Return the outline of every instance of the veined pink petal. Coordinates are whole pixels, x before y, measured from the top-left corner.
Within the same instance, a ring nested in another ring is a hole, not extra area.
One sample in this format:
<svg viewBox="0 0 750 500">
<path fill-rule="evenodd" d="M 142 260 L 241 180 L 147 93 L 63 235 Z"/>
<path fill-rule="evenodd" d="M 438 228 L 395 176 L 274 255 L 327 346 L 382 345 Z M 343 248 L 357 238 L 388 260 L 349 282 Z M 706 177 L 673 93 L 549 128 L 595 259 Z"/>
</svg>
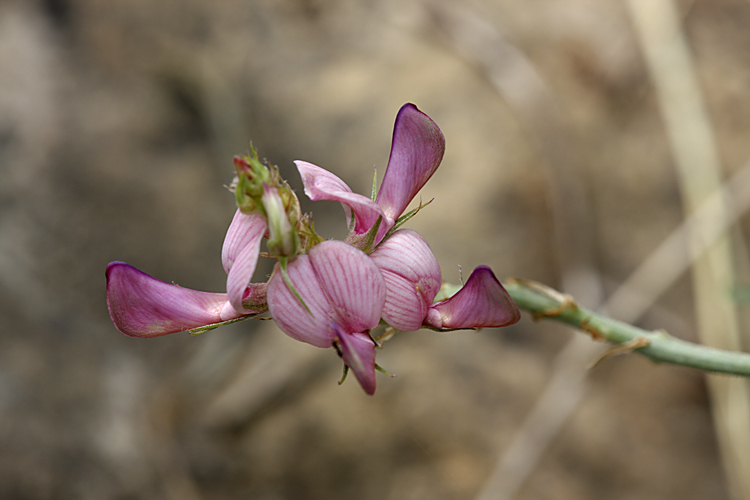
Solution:
<svg viewBox="0 0 750 500">
<path fill-rule="evenodd" d="M 424 325 L 440 329 L 465 329 L 485 327 L 499 327 L 511 325 L 520 319 L 520 313 L 515 303 L 497 279 L 491 269 L 486 266 L 479 266 L 474 270 L 466 283 L 457 293 L 447 300 L 434 304 L 429 309 Z"/>
<path fill-rule="evenodd" d="M 375 368 L 375 345 L 368 335 L 363 333 L 348 333 L 342 330 L 338 325 L 334 324 L 334 327 L 337 333 L 336 339 L 340 348 L 342 357 L 347 366 L 351 369 L 360 384 L 367 394 L 373 395 L 376 389 Z"/>
<path fill-rule="evenodd" d="M 387 289 L 387 295 L 381 316 L 388 325 L 400 331 L 415 331 L 420 329 L 427 313 L 428 305 L 424 301 L 414 285 L 404 278 L 386 270 L 381 270 Z"/>
<path fill-rule="evenodd" d="M 436 170 L 442 160 L 445 148 L 445 139 L 437 125 L 425 114 L 420 111 L 412 104 L 406 104 L 400 109 L 395 123 L 390 158 L 376 201 L 388 218 L 397 219 Z"/>
<path fill-rule="evenodd" d="M 256 213 L 248 215 L 238 210 L 227 233 L 222 250 L 222 259 L 224 267 L 228 274 L 227 279 L 227 293 L 231 304 L 239 314 L 246 314 L 251 311 L 242 305 L 243 299 L 256 267 L 259 254 L 261 240 L 266 232 L 266 220 L 262 215 Z"/>
<path fill-rule="evenodd" d="M 422 236 L 410 229 L 401 229 L 394 233 L 369 256 L 380 270 L 385 280 L 387 292 L 382 317 L 391 327 L 404 331 L 414 331 L 420 329 L 428 310 L 439 290 L 442 282 L 439 264 L 429 246 Z"/>
<path fill-rule="evenodd" d="M 322 168 L 308 162 L 296 159 L 295 163 L 300 174 L 304 187 L 305 194 L 309 197 L 311 201 L 324 200 L 330 200 L 339 201 L 335 198 L 331 198 L 331 196 L 338 196 L 353 193 L 350 187 L 342 180 L 334 174 Z M 343 207 L 348 222 L 351 217 L 351 208 L 345 203 Z"/>
<path fill-rule="evenodd" d="M 370 199 L 362 195 L 354 193 L 341 179 L 326 170 L 307 162 L 299 160 L 295 162 L 300 173 L 304 186 L 305 193 L 312 201 L 323 200 L 337 201 L 342 203 L 347 220 L 347 225 L 350 225 L 352 210 L 354 214 L 354 227 L 350 228 L 357 234 L 367 233 L 374 225 L 379 217 L 384 217 L 378 229 L 377 242 L 393 227 L 395 221 L 386 217 L 378 205 Z"/>
<path fill-rule="evenodd" d="M 411 281 L 416 282 L 425 277 L 433 278 L 436 282 L 437 288 L 433 291 L 437 294 L 441 281 L 441 274 L 438 262 L 426 240 L 416 231 L 409 229 L 399 229 L 377 247 L 370 257 L 380 269 L 387 269 Z M 434 295 L 429 299 L 430 303 L 434 300 Z"/>
<path fill-rule="evenodd" d="M 295 339 L 322 348 L 330 348 L 336 335 L 331 325 L 335 317 L 335 312 L 333 307 L 329 302 L 319 282 L 308 255 L 300 255 L 287 265 L 288 276 L 294 287 L 309 309 L 309 313 L 289 289 L 284 281 L 281 271 L 277 269 L 269 283 L 267 299 L 270 312 L 275 322 L 286 334 Z"/>
<path fill-rule="evenodd" d="M 244 250 L 248 245 L 259 244 L 266 230 L 266 222 L 264 217 L 260 213 L 246 214 L 237 209 L 225 237 L 222 249 L 222 263 L 225 271 L 228 275 L 232 267 L 240 252 Z"/>
<path fill-rule="evenodd" d="M 111 318 L 118 330 L 127 335 L 135 337 L 154 337 L 191 329 L 243 316 L 235 311 L 226 311 L 227 295 L 222 293 L 211 293 L 193 290 L 160 281 L 123 262 L 111 262 L 107 268 L 107 304 Z"/>
<path fill-rule="evenodd" d="M 362 332 L 378 325 L 385 300 L 386 292 L 385 282 L 378 268 L 365 253 L 343 242 L 330 240 L 313 247 L 308 254 L 322 288 L 336 311 L 338 318 L 337 323 L 344 329 L 350 332 Z"/>
</svg>

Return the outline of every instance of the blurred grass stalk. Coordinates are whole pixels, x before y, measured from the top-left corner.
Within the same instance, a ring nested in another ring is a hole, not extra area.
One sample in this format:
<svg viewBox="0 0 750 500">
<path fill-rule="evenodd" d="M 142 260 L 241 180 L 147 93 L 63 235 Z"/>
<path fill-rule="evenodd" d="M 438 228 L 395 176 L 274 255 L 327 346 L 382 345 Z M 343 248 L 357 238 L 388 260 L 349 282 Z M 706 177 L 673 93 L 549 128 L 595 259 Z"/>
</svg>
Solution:
<svg viewBox="0 0 750 500">
<path fill-rule="evenodd" d="M 722 185 L 719 157 L 677 8 L 673 0 L 628 0 L 628 6 L 656 91 L 658 104 L 664 121 L 677 168 L 685 215 L 691 216 L 705 200 Z M 741 350 L 742 346 L 737 310 L 729 292 L 733 287 L 734 266 L 730 236 L 728 232 L 716 240 L 693 264 L 692 273 L 698 332 L 702 342 L 709 346 L 731 350 Z M 747 380 L 717 375 L 707 375 L 715 426 L 730 495 L 735 500 L 750 500 L 750 415 L 750 393 Z M 714 220 L 727 220 L 729 216 L 727 199 L 716 205 Z M 711 231 L 704 225 L 697 225 L 693 241 L 697 243 L 704 231 Z"/>
</svg>

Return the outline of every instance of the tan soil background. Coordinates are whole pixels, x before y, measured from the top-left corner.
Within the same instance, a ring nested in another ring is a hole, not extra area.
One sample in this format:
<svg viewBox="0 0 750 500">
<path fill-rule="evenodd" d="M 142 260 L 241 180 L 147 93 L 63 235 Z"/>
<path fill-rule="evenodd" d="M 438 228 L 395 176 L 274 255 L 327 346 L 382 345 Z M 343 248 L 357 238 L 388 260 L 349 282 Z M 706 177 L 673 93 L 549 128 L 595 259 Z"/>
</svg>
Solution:
<svg viewBox="0 0 750 500">
<path fill-rule="evenodd" d="M 435 201 L 409 224 L 429 240 L 449 282 L 481 263 L 490 265 L 500 277 L 521 276 L 561 287 L 562 271 L 553 235 L 557 218 L 550 190 L 563 200 L 580 196 L 550 182 L 549 167 L 571 159 L 589 204 L 590 221 L 579 221 L 594 242 L 588 263 L 600 273 L 606 295 L 632 271 L 682 219 L 675 169 L 654 92 L 627 9 L 616 0 L 471 1 L 452 4 L 521 53 L 543 81 L 556 108 L 548 110 L 560 148 L 547 150 L 522 110 L 495 89 L 482 66 L 449 35 L 453 17 L 439 18 L 431 2 L 396 1 L 4 0 L 0 3 L 0 499 L 266 499 L 473 499 L 555 371 L 555 358 L 573 332 L 526 316 L 513 328 L 441 335 L 426 331 L 399 334 L 379 354 L 379 363 L 398 377 L 379 376 L 376 396 L 366 397 L 353 379 L 338 387 L 341 363 L 332 350 L 323 351 L 289 340 L 269 322 L 250 321 L 194 337 L 179 334 L 151 340 L 128 339 L 113 328 L 106 312 L 104 269 L 110 260 L 124 260 L 161 279 L 204 290 L 222 291 L 221 242 L 234 210 L 232 196 L 222 187 L 232 180 L 232 155 L 246 151 L 249 139 L 304 195 L 292 160 L 302 158 L 334 171 L 360 193 L 369 191 L 373 166 L 386 167 L 394 115 L 404 102 L 414 102 L 437 122 L 448 140 L 444 162 L 421 196 Z M 694 370 L 662 366 L 633 355 L 609 359 L 591 371 L 586 395 L 514 497 L 518 499 L 728 499 L 714 434 L 704 376 Z M 678 3 L 726 174 L 736 170 L 750 158 L 750 2 L 743 0 L 697 0 Z M 686 274 L 638 324 L 695 341 L 691 282 Z M 338 205 L 303 201 L 323 236 L 342 237 L 345 223 Z M 258 280 L 271 270 L 267 264 L 255 273 Z"/>
</svg>

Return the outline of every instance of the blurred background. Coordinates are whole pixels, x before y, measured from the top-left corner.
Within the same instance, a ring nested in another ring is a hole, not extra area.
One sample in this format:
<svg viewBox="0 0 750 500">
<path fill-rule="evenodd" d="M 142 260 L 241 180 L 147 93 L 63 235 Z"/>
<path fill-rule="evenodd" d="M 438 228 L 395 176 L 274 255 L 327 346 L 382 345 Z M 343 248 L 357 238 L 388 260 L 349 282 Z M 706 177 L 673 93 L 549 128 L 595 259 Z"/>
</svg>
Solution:
<svg viewBox="0 0 750 500">
<path fill-rule="evenodd" d="M 616 0 L 473 0 L 469 2 L 302 0 L 1 0 L 0 5 L 0 499 L 271 499 L 740 499 L 747 490 L 727 480 L 717 437 L 716 400 L 701 372 L 656 364 L 634 354 L 610 359 L 587 371 L 600 346 L 585 335 L 527 315 L 513 328 L 443 334 L 426 331 L 397 334 L 378 354 L 378 362 L 397 377 L 378 376 L 377 395 L 368 398 L 352 378 L 338 387 L 342 364 L 333 352 L 294 342 L 268 322 L 249 321 L 193 337 L 183 333 L 150 340 L 131 339 L 117 332 L 106 313 L 104 269 L 109 261 L 123 260 L 160 279 L 203 290 L 220 291 L 226 286 L 219 251 L 235 207 L 226 186 L 233 179 L 232 155 L 246 152 L 250 139 L 304 197 L 292 160 L 303 159 L 334 171 L 358 192 L 369 193 L 374 166 L 382 173 L 388 158 L 393 121 L 400 106 L 412 101 L 441 127 L 448 141 L 444 163 L 420 195 L 433 203 L 408 223 L 431 243 L 447 281 L 457 282 L 478 264 L 489 264 L 501 278 L 518 275 L 566 290 L 592 309 L 605 300 L 683 219 L 681 185 L 664 104 L 647 61 L 633 6 Z M 722 179 L 741 169 L 750 156 L 750 4 L 745 0 L 690 0 L 673 3 L 678 35 L 685 41 L 708 136 Z M 692 281 L 686 271 L 637 318 L 637 325 L 698 342 Z M 302 201 L 324 237 L 343 237 L 344 219 L 339 205 Z M 724 459 L 727 470 L 742 470 L 742 456 Z M 741 226 L 734 240 L 736 254 L 745 255 Z M 747 269 L 734 262 L 739 289 Z M 734 304 L 740 317 L 746 307 L 740 292 Z M 258 281 L 272 269 L 267 263 L 255 273 Z M 750 432 L 741 407 L 739 428 Z"/>
</svg>

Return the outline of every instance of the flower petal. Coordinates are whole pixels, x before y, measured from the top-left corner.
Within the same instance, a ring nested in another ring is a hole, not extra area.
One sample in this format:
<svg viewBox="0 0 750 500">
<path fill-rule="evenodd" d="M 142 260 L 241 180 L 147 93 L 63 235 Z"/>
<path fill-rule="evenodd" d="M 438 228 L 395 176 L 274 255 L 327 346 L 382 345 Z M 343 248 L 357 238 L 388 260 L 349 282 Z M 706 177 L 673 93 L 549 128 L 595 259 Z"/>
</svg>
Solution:
<svg viewBox="0 0 750 500">
<path fill-rule="evenodd" d="M 240 252 L 245 249 L 248 245 L 259 244 L 266 230 L 266 222 L 264 217 L 260 213 L 245 214 L 238 209 L 235 213 L 234 217 L 227 231 L 222 248 L 222 263 L 225 271 L 228 275 L 232 267 Z M 262 234 L 258 238 L 258 233 Z"/>
<path fill-rule="evenodd" d="M 390 158 L 376 201 L 388 218 L 397 219 L 436 170 L 442 160 L 445 148 L 445 140 L 442 133 L 436 124 L 413 104 L 406 104 L 400 109 L 395 123 Z"/>
<path fill-rule="evenodd" d="M 511 325 L 520 319 L 520 313 L 516 305 L 497 279 L 491 269 L 486 266 L 479 266 L 472 273 L 468 281 L 457 293 L 447 300 L 434 304 L 430 306 L 424 325 L 440 329 L 464 329 L 486 327 L 499 327 Z"/>
<path fill-rule="evenodd" d="M 374 251 L 370 256 L 385 279 L 387 292 L 382 317 L 392 327 L 402 331 L 414 331 L 420 329 L 430 306 L 441 286 L 441 271 L 436 258 L 424 238 L 415 231 L 407 229 L 402 229 L 395 232 Z"/>
<path fill-rule="evenodd" d="M 127 335 L 135 337 L 154 337 L 191 329 L 243 316 L 232 310 L 227 315 L 227 295 L 222 293 L 209 293 L 185 288 L 158 280 L 123 262 L 111 262 L 107 268 L 107 304 L 111 318 L 118 330 Z"/>
<path fill-rule="evenodd" d="M 386 218 L 378 205 L 370 199 L 362 195 L 354 193 L 341 179 L 326 170 L 307 162 L 299 160 L 295 162 L 300 173 L 304 186 L 305 193 L 312 201 L 323 200 L 337 201 L 342 203 L 347 219 L 347 224 L 350 225 L 352 210 L 354 214 L 354 227 L 350 228 L 357 234 L 364 234 L 372 228 L 379 217 L 383 217 L 376 240 L 377 243 L 394 226 L 394 220 Z"/>
<path fill-rule="evenodd" d="M 336 335 L 331 325 L 335 314 L 333 306 L 329 303 L 311 263 L 309 256 L 301 255 L 287 265 L 288 276 L 298 294 L 309 308 L 309 312 L 288 288 L 279 269 L 274 274 L 269 282 L 267 299 L 270 312 L 275 322 L 286 334 L 295 339 L 322 348 L 330 348 Z"/>
<path fill-rule="evenodd" d="M 381 315 L 384 321 L 390 326 L 398 330 L 407 332 L 419 330 L 427 314 L 428 304 L 425 304 L 415 286 L 407 280 L 395 274 L 385 270 L 380 270 L 386 283 L 387 293 L 386 300 Z"/>
<path fill-rule="evenodd" d="M 322 288 L 336 311 L 338 318 L 337 323 L 344 329 L 350 332 L 362 332 L 378 325 L 385 300 L 386 288 L 383 277 L 375 264 L 365 253 L 343 242 L 330 240 L 313 247 L 308 254 Z"/>
<path fill-rule="evenodd" d="M 227 293 L 231 304 L 239 314 L 246 314 L 253 311 L 243 306 L 243 300 L 257 264 L 261 241 L 266 232 L 267 227 L 265 218 L 260 214 L 255 213 L 249 215 L 242 213 L 238 209 L 227 233 L 222 250 L 222 259 L 224 267 L 228 274 L 227 279 Z"/>
<path fill-rule="evenodd" d="M 334 327 L 337 333 L 336 339 L 338 342 L 342 357 L 347 366 L 352 370 L 359 383 L 368 395 L 373 395 L 376 389 L 375 368 L 375 345 L 368 335 L 363 333 L 347 333 L 334 323 Z"/>
</svg>

